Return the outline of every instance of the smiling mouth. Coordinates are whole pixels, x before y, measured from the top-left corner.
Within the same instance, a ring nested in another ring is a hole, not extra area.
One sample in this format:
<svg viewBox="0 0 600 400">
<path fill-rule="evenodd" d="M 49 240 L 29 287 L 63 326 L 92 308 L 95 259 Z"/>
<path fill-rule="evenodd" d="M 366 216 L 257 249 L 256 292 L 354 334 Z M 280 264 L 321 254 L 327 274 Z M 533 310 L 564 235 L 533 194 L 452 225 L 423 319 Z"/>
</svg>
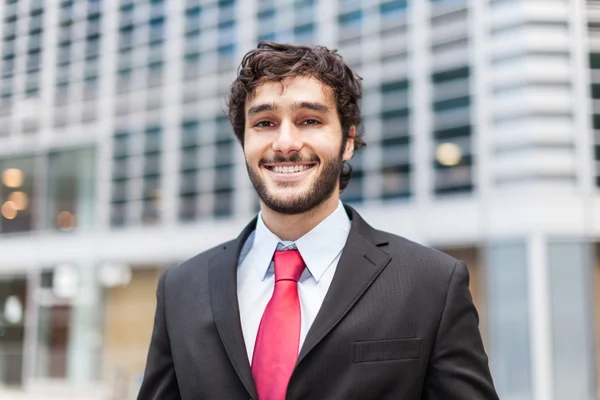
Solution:
<svg viewBox="0 0 600 400">
<path fill-rule="evenodd" d="M 312 168 L 317 164 L 297 164 L 295 165 L 263 165 L 267 169 L 273 171 L 277 173 L 288 174 L 294 173 L 303 172 Z"/>
</svg>

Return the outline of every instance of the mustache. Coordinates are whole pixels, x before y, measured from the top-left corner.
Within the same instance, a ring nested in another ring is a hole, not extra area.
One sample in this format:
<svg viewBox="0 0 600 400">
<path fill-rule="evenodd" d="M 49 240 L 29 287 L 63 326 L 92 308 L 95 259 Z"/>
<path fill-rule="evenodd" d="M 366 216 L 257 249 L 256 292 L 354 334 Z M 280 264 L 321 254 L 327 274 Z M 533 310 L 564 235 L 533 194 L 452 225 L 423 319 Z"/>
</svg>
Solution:
<svg viewBox="0 0 600 400">
<path fill-rule="evenodd" d="M 280 154 L 275 154 L 274 156 L 267 158 L 263 158 L 260 160 L 260 164 L 265 164 L 286 163 L 319 163 L 319 158 L 315 155 L 308 157 L 301 156 L 300 154 L 294 154 L 288 157 L 286 157 Z"/>
</svg>

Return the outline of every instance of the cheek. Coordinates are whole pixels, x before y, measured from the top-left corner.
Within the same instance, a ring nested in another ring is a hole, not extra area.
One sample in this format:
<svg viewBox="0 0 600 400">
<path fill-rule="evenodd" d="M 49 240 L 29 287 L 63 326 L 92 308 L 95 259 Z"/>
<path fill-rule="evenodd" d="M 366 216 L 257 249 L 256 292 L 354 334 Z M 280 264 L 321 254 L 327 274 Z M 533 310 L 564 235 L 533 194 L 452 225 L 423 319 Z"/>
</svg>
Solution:
<svg viewBox="0 0 600 400">
<path fill-rule="evenodd" d="M 259 159 L 262 155 L 263 151 L 262 151 L 260 146 L 258 146 L 256 142 L 251 140 L 246 142 L 245 143 L 243 151 L 246 159 L 247 160 L 255 160 Z"/>
</svg>

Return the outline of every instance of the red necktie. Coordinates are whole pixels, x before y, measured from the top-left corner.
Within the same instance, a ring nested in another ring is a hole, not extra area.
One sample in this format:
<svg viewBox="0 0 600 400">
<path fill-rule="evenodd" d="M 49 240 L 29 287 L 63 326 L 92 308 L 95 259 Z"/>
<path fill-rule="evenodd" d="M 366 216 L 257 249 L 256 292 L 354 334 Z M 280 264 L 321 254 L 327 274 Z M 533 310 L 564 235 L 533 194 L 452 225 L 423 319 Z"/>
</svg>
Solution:
<svg viewBox="0 0 600 400">
<path fill-rule="evenodd" d="M 298 281 L 305 267 L 304 262 L 298 250 L 275 251 L 274 258 L 275 280 L 274 292 L 264 311 L 259 328 L 254 349 L 252 364 L 252 371 L 255 382 L 259 400 L 284 400 L 288 383 L 293 371 L 298 355 L 300 337 L 301 317 L 297 286 Z"/>
</svg>

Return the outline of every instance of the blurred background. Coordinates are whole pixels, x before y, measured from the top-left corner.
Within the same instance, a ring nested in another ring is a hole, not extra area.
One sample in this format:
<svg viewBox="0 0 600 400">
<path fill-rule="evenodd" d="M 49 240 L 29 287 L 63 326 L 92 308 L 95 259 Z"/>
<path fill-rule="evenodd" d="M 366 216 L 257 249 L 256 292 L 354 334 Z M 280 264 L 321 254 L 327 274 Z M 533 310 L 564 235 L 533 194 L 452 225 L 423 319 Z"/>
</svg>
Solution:
<svg viewBox="0 0 600 400">
<path fill-rule="evenodd" d="M 495 381 L 502 400 L 596 400 L 600 361 L 599 310 L 600 266 L 595 262 L 600 240 L 600 33 L 600 1 L 520 0 L 0 0 L 0 399 L 134 399 L 141 381 L 153 322 L 156 284 L 161 271 L 236 235 L 258 210 L 258 200 L 247 177 L 244 162 L 225 113 L 225 95 L 243 55 L 262 39 L 335 47 L 364 79 L 363 115 L 368 147 L 353 158 L 355 174 L 343 196 L 375 226 L 442 250 L 469 263 L 472 290 Z"/>
</svg>

